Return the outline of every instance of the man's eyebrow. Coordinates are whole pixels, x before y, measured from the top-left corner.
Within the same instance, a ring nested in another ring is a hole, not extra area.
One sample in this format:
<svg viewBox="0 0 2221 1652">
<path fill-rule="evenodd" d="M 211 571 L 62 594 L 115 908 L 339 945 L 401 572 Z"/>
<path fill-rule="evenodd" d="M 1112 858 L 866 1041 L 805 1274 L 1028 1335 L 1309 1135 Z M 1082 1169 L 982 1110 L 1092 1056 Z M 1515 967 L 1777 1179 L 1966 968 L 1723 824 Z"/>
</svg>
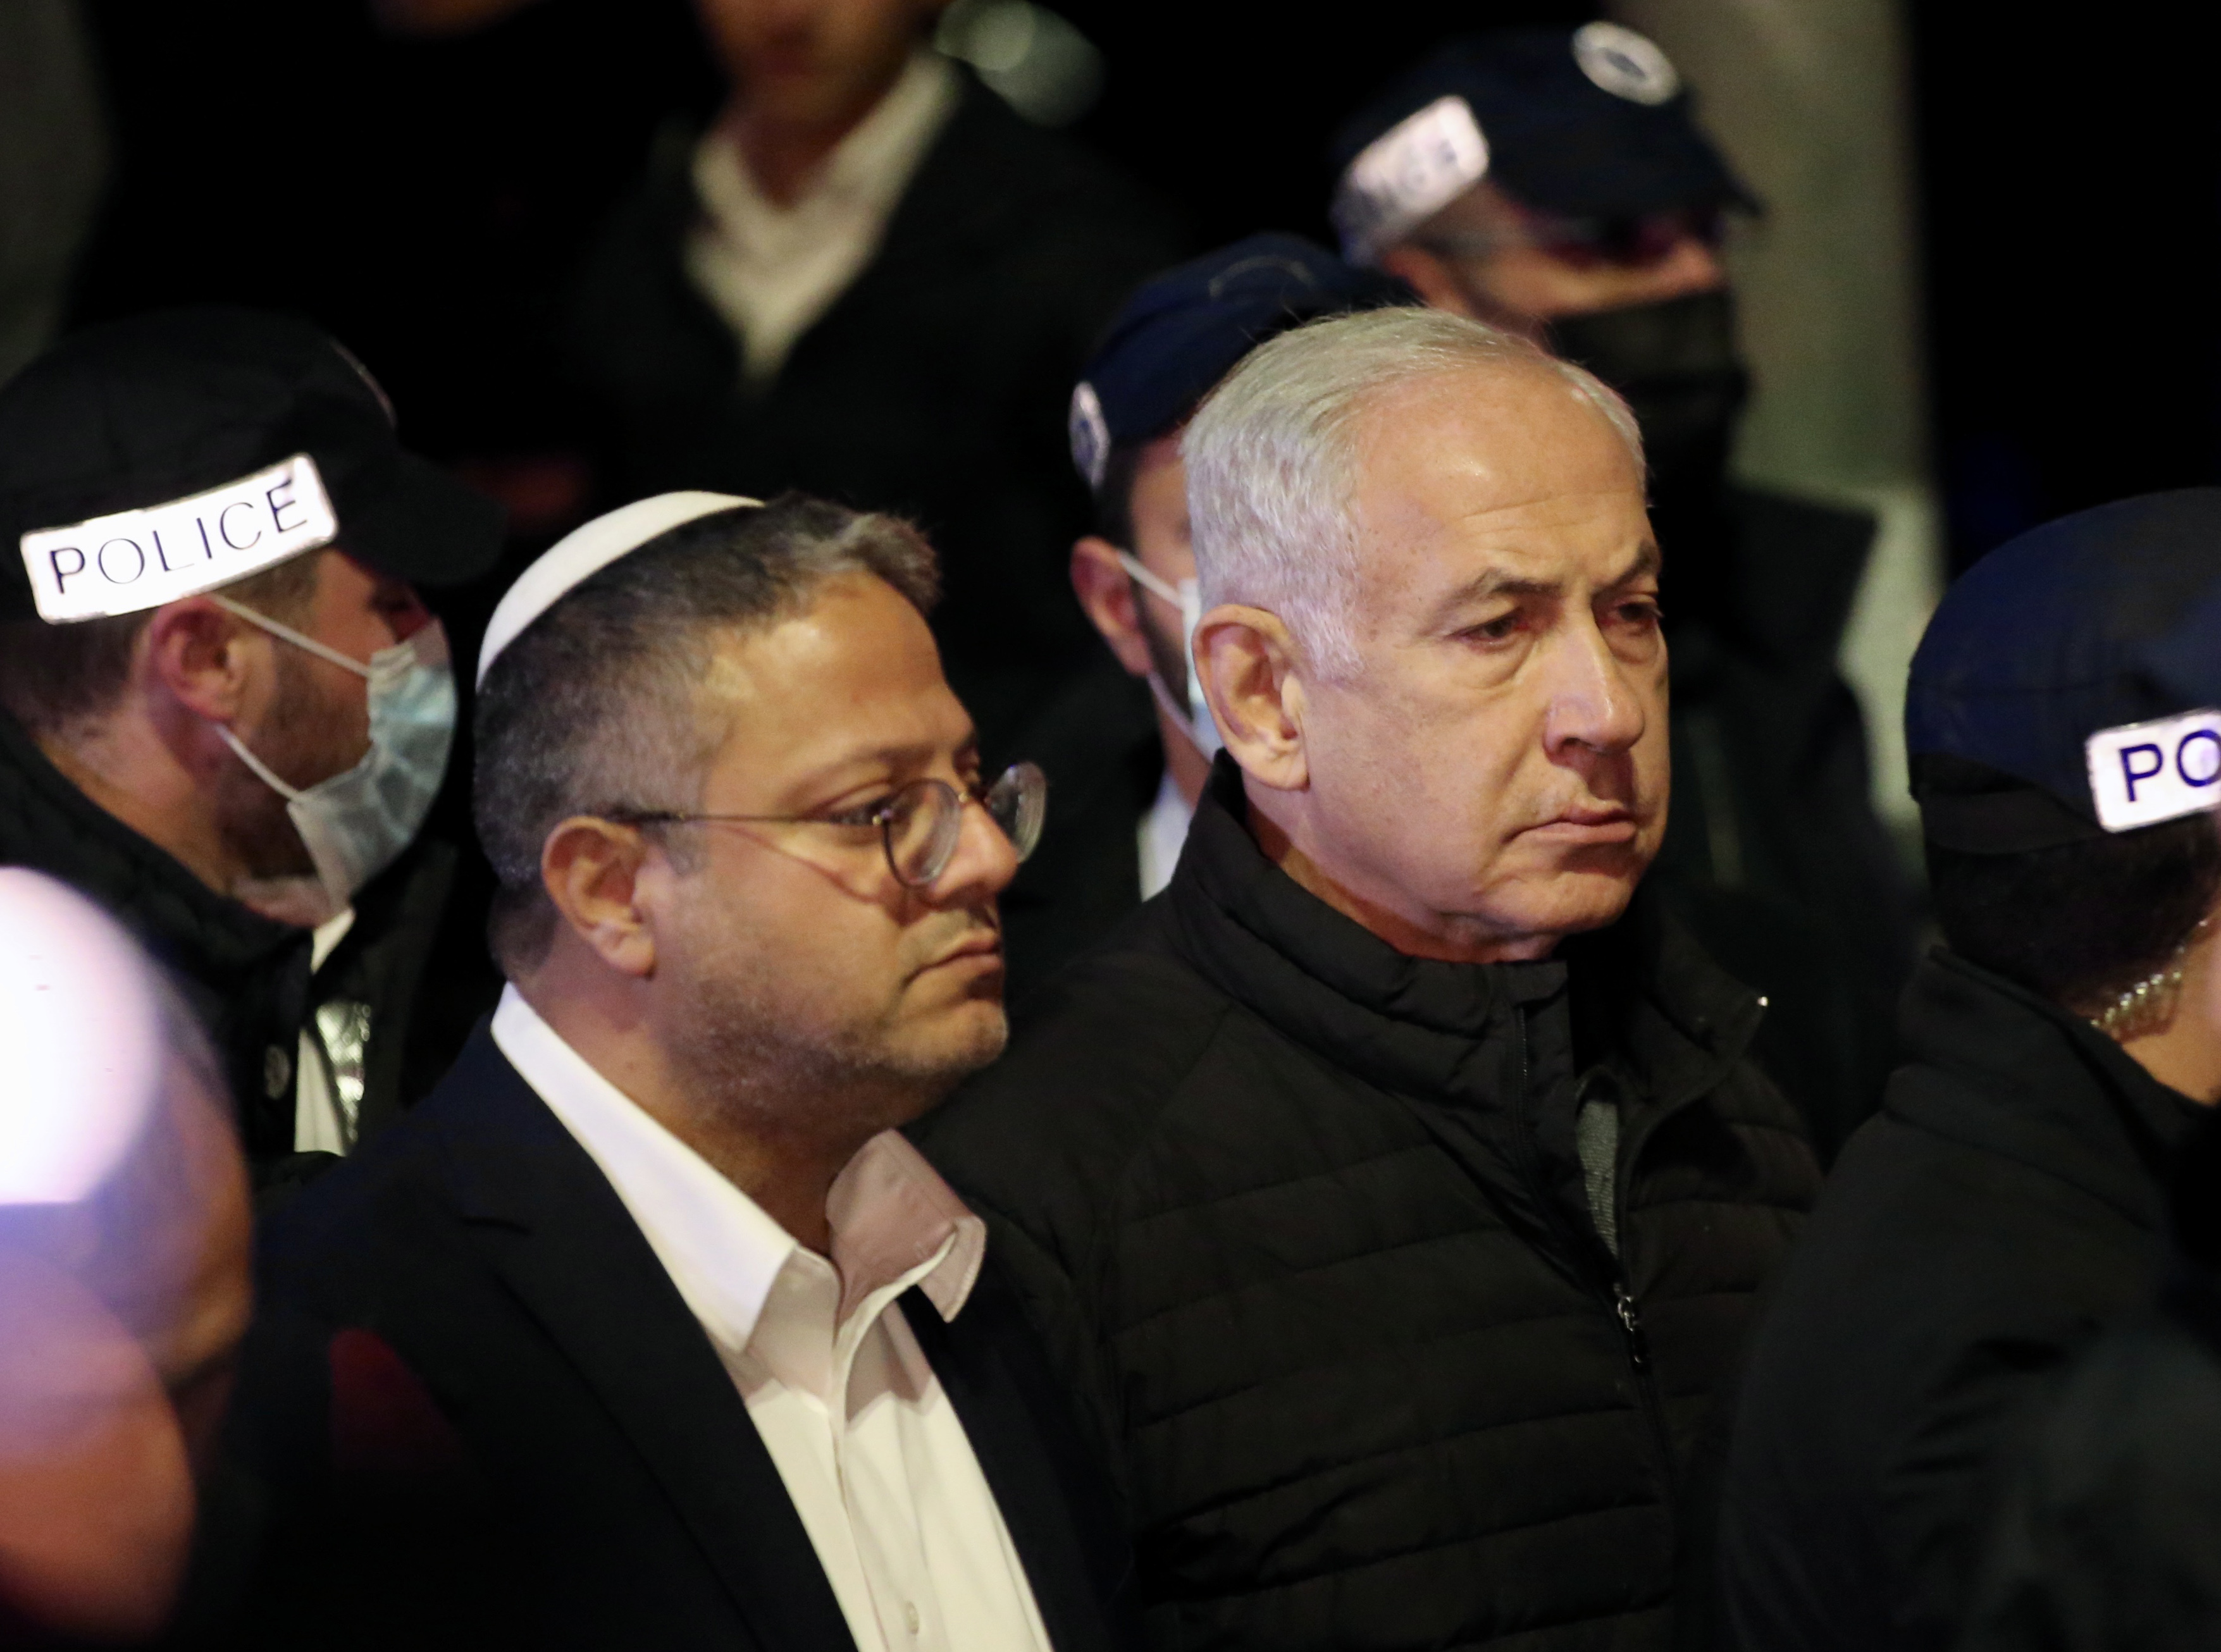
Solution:
<svg viewBox="0 0 2221 1652">
<path fill-rule="evenodd" d="M 1661 554 L 1655 541 L 1644 544 L 1625 570 L 1600 587 L 1605 590 L 1616 590 L 1659 574 L 1662 566 Z"/>
<path fill-rule="evenodd" d="M 1562 581 L 1515 577 L 1502 569 L 1488 569 L 1473 577 L 1443 597 L 1435 608 L 1435 623 L 1445 623 L 1467 607 L 1497 598 L 1548 597 L 1563 591 Z"/>
</svg>

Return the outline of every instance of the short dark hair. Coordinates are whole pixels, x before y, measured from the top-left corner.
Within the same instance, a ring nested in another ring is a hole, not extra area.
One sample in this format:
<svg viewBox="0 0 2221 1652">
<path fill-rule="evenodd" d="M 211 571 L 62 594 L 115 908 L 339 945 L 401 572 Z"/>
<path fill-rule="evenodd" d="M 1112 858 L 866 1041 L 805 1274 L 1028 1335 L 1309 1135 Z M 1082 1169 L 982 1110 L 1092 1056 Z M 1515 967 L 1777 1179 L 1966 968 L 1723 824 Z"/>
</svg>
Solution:
<svg viewBox="0 0 2221 1652">
<path fill-rule="evenodd" d="M 724 730 L 705 728 L 696 697 L 720 633 L 764 629 L 804 609 L 824 582 L 851 573 L 879 577 L 926 614 L 938 598 L 938 572 L 932 548 L 910 523 L 790 492 L 767 505 L 723 510 L 668 530 L 585 580 L 530 623 L 496 660 L 477 693 L 472 809 L 480 841 L 499 880 L 489 936 L 495 955 L 511 975 L 538 962 L 553 936 L 556 914 L 540 879 L 541 849 L 553 828 L 572 816 L 690 806 Z"/>
<path fill-rule="evenodd" d="M 135 647 L 157 609 L 64 624 L 50 624 L 36 618 L 0 623 L 0 705 L 33 736 L 57 736 L 109 711 L 127 690 Z M 315 598 L 321 556 L 312 553 L 295 557 L 220 589 L 223 595 L 285 623 L 303 618 Z"/>
<path fill-rule="evenodd" d="M 2221 834 L 2212 814 L 2200 814 L 2129 831 L 2016 854 L 1980 854 L 1925 844 L 1934 908 L 1945 941 L 1959 954 L 2078 1014 L 2094 1014 L 2133 985 L 2164 969 L 2212 910 L 2221 892 Z"/>
</svg>

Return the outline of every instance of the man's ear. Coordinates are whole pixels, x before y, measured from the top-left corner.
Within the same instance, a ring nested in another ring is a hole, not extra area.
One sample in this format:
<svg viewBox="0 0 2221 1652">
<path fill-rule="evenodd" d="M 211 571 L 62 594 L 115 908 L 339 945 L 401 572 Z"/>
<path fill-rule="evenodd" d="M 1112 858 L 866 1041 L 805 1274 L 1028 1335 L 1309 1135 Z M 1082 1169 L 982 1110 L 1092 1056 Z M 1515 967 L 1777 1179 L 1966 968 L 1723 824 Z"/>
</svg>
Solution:
<svg viewBox="0 0 2221 1652">
<path fill-rule="evenodd" d="M 1304 690 L 1294 667 L 1298 654 L 1281 618 L 1264 610 L 1237 604 L 1222 604 L 1204 614 L 1197 629 L 1194 645 L 1196 672 L 1226 745 L 1245 772 L 1273 790 L 1298 791 L 1308 785 L 1308 767 L 1303 737 Z"/>
<path fill-rule="evenodd" d="M 135 665 L 135 676 L 148 686 L 159 686 L 172 699 L 208 722 L 228 724 L 241 714 L 247 684 L 251 649 L 267 645 L 263 634 L 206 598 L 191 598 L 163 605 L 153 612 L 142 633 Z"/>
<path fill-rule="evenodd" d="M 1151 666 L 1147 635 L 1142 626 L 1134 581 L 1118 559 L 1118 549 L 1102 537 L 1089 535 L 1074 543 L 1070 563 L 1070 579 L 1082 608 L 1125 670 L 1135 676 L 1145 673 Z"/>
<path fill-rule="evenodd" d="M 566 925 L 608 966 L 622 973 L 644 978 L 653 973 L 656 960 L 655 937 L 637 898 L 641 873 L 652 852 L 640 829 L 582 815 L 566 819 L 552 829 L 542 846 L 542 884 Z"/>
<path fill-rule="evenodd" d="M 1381 270 L 1405 281 L 1418 293 L 1427 307 L 1473 319 L 1480 319 L 1446 260 L 1434 252 L 1406 241 L 1382 250 L 1377 260 Z"/>
</svg>

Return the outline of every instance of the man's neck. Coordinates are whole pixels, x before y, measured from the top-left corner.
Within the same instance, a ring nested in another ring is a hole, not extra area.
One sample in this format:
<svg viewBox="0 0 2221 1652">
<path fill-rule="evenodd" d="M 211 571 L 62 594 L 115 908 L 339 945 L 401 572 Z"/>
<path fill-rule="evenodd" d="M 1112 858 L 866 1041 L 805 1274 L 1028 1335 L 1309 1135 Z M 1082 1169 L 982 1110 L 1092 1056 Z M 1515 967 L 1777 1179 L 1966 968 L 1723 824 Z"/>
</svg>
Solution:
<svg viewBox="0 0 2221 1652">
<path fill-rule="evenodd" d="M 1167 769 L 1175 788 L 1192 811 L 1198 805 L 1211 773 L 1211 760 L 1204 755 L 1186 727 L 1167 712 L 1161 704 L 1154 705 Z"/>
<path fill-rule="evenodd" d="M 1262 854 L 1302 888 L 1408 957 L 1443 962 L 1480 964 L 1536 961 L 1550 956 L 1561 936 L 1503 936 L 1481 931 L 1469 921 L 1439 919 L 1434 922 L 1359 892 L 1353 879 L 1338 876 L 1300 841 L 1301 819 L 1283 824 L 1253 796 L 1248 798 L 1248 825 Z"/>
<path fill-rule="evenodd" d="M 42 755 L 89 800 L 128 829 L 169 854 L 209 888 L 228 897 L 249 870 L 225 838 L 191 771 L 150 718 L 127 711 L 59 735 L 38 735 L 34 741 Z"/>
<path fill-rule="evenodd" d="M 829 1253 L 830 1232 L 825 1204 L 832 1184 L 864 1143 L 860 1141 L 830 1141 L 760 1129 L 756 1121 L 767 1117 L 808 1117 L 825 1115 L 800 1099 L 757 1095 L 737 1105 L 729 1096 L 712 1094 L 670 1054 L 641 1003 L 641 983 L 607 979 L 611 973 L 597 961 L 579 960 L 567 937 L 559 937 L 548 960 L 516 988 L 550 1029 L 608 1082 L 718 1172 L 804 1246 L 822 1255 Z"/>
<path fill-rule="evenodd" d="M 866 91 L 834 117 L 811 122 L 784 121 L 754 105 L 744 95 L 735 95 L 721 123 L 759 191 L 777 206 L 791 207 L 807 191 L 812 180 L 846 138 L 877 109 L 901 76 L 909 60 L 898 59 Z"/>
<path fill-rule="evenodd" d="M 2123 1049 L 2155 1079 L 2199 1104 L 2211 1106 L 2221 1101 L 2221 1018 L 2214 1004 L 2217 937 L 2210 932 L 2186 951 L 2181 961 L 2182 976 L 2176 1010 L 2163 1029 L 2122 1042 Z"/>
</svg>

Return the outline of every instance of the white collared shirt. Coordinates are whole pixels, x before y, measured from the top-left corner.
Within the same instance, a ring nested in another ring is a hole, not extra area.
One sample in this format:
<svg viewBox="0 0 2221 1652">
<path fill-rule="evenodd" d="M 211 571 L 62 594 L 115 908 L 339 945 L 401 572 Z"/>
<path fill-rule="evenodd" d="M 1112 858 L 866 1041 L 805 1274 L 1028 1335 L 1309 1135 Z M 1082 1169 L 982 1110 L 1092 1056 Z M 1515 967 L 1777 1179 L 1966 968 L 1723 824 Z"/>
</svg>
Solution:
<svg viewBox="0 0 2221 1652">
<path fill-rule="evenodd" d="M 1048 1652 L 1049 1643 L 1026 1575 L 962 1425 L 895 1302 L 916 1285 L 946 1320 L 962 1310 L 983 1260 L 986 1230 L 898 1132 L 870 1141 L 835 1180 L 828 1198 L 833 1261 L 811 1252 L 699 1155 L 625 1097 L 551 1029 L 510 986 L 491 1021 L 495 1042 L 607 1177 L 717 1351 L 773 1460 L 861 1652 Z"/>
<path fill-rule="evenodd" d="M 1167 766 L 1151 810 L 1142 817 L 1136 830 L 1142 899 L 1148 900 L 1169 885 L 1195 811 L 1179 789 Z"/>
<path fill-rule="evenodd" d="M 729 134 L 716 127 L 702 138 L 693 158 L 692 178 L 703 215 L 685 248 L 685 267 L 691 282 L 741 341 L 746 379 L 759 385 L 774 379 L 794 344 L 859 277 L 877 251 L 887 223 L 927 149 L 960 101 L 960 83 L 950 63 L 934 51 L 919 51 L 873 110 L 840 141 L 797 199 L 784 206 L 762 193 Z"/>
</svg>

